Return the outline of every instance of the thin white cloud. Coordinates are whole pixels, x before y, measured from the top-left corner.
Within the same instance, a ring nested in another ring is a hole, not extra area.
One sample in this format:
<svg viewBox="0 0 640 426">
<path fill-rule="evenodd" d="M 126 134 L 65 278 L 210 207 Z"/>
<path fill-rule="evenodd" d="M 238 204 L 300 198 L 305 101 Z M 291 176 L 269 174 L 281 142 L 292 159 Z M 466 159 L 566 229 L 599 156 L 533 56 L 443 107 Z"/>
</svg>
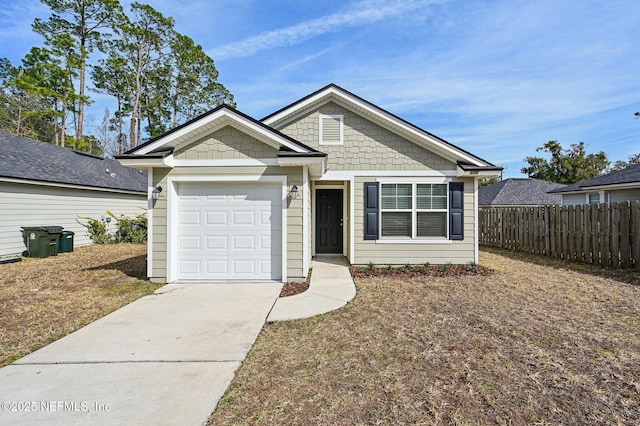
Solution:
<svg viewBox="0 0 640 426">
<path fill-rule="evenodd" d="M 345 11 L 307 21 L 288 27 L 265 32 L 212 50 L 208 53 L 218 61 L 235 58 L 251 56 L 257 52 L 277 47 L 291 46 L 320 35 L 339 31 L 344 28 L 360 26 L 375 23 L 385 19 L 396 17 L 437 2 L 433 0 L 401 1 L 364 1 Z"/>
</svg>

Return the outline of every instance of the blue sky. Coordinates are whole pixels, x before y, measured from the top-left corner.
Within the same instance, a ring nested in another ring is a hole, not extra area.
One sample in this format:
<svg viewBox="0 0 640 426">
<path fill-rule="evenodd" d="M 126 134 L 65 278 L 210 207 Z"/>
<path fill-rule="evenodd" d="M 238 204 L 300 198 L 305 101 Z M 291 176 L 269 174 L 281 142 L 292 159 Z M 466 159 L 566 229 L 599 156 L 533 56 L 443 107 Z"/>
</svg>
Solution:
<svg viewBox="0 0 640 426">
<path fill-rule="evenodd" d="M 194 0 L 188 1 L 152 0 L 147 3 L 176 20 L 177 30 L 193 38 L 213 57 L 220 72 L 219 80 L 234 94 L 240 110 L 258 119 L 332 82 L 493 163 L 505 167 L 504 177 L 518 177 L 525 156 L 537 155 L 535 148 L 554 138 L 566 147 L 584 140 L 589 152 L 604 150 L 613 162 L 640 152 L 640 121 L 633 118 L 640 109 L 640 3 L 626 0 L 525 0 L 335 0 L 313 1 L 289 0 Z M 8 57 L 16 65 L 32 46 L 42 44 L 41 38 L 30 30 L 34 17 L 48 17 L 48 10 L 37 0 L 0 0 L 0 56 Z M 93 110 L 97 120 L 108 99 L 96 95 Z"/>
</svg>

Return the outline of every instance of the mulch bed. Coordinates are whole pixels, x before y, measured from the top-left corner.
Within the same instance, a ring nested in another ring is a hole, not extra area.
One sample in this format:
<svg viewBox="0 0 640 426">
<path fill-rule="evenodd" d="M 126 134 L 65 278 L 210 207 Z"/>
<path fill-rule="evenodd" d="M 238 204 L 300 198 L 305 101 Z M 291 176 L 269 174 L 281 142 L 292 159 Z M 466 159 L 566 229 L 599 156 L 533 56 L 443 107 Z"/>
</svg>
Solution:
<svg viewBox="0 0 640 426">
<path fill-rule="evenodd" d="M 309 288 L 309 284 L 305 282 L 289 282 L 284 284 L 279 297 L 287 297 L 299 294 L 305 292 Z"/>
<path fill-rule="evenodd" d="M 494 274 L 494 270 L 490 268 L 476 264 L 456 265 L 449 264 L 439 265 L 406 265 L 398 267 L 386 266 L 376 266 L 372 265 L 364 266 L 353 266 L 349 267 L 351 275 L 355 278 L 380 277 L 386 276 L 393 277 L 415 278 L 424 277 L 444 277 L 467 276 L 471 275 L 486 276 Z"/>
</svg>

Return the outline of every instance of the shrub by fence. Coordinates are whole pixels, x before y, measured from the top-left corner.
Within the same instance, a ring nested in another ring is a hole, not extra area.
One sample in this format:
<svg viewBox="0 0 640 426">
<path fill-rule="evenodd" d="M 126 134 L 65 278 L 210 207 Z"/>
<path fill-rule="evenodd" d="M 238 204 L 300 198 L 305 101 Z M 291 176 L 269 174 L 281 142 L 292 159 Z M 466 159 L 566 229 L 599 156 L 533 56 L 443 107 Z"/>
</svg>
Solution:
<svg viewBox="0 0 640 426">
<path fill-rule="evenodd" d="M 617 203 L 590 205 L 571 205 L 567 206 L 551 205 L 531 207 L 495 207 L 479 209 L 479 241 L 482 245 L 502 248 L 615 267 L 640 269 L 640 201 L 626 201 Z"/>
</svg>

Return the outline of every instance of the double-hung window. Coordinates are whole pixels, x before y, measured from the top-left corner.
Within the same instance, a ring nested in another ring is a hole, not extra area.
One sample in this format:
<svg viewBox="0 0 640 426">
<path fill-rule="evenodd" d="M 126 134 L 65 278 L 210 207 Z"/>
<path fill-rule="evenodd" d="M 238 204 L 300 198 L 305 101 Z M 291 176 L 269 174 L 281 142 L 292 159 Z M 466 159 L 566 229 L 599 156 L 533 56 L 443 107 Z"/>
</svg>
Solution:
<svg viewBox="0 0 640 426">
<path fill-rule="evenodd" d="M 448 188 L 446 183 L 382 183 L 380 192 L 381 238 L 398 239 L 446 239 L 448 235 Z"/>
</svg>

